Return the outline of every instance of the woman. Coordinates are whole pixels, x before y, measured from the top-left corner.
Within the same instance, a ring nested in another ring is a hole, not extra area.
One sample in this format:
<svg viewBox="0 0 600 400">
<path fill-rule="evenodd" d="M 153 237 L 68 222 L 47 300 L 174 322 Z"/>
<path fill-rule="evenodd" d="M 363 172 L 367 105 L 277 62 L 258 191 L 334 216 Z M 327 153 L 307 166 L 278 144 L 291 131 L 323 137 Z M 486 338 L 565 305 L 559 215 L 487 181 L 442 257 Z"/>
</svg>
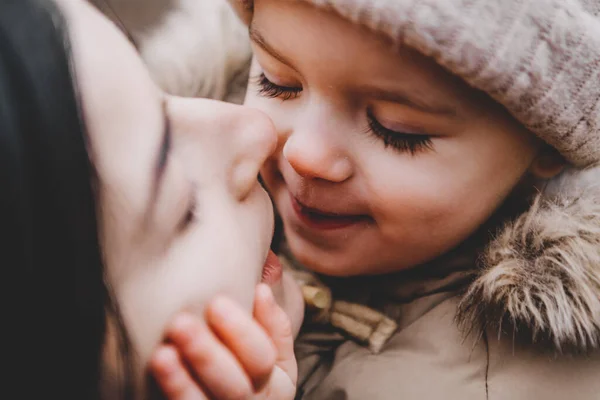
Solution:
<svg viewBox="0 0 600 400">
<path fill-rule="evenodd" d="M 13 398 L 149 398 L 152 394 L 145 370 L 170 321 L 181 309 L 199 316 L 211 298 L 224 293 L 250 312 L 255 285 L 264 278 L 275 286 L 284 285 L 266 261 L 274 223 L 270 200 L 257 181 L 259 167 L 275 147 L 275 133 L 268 119 L 257 112 L 206 100 L 186 100 L 167 96 L 155 87 L 133 48 L 113 25 L 82 0 L 7 0 L 0 3 L 0 210 L 3 262 L 8 296 L 3 303 L 5 362 L 11 371 L 5 390 Z"/>
</svg>

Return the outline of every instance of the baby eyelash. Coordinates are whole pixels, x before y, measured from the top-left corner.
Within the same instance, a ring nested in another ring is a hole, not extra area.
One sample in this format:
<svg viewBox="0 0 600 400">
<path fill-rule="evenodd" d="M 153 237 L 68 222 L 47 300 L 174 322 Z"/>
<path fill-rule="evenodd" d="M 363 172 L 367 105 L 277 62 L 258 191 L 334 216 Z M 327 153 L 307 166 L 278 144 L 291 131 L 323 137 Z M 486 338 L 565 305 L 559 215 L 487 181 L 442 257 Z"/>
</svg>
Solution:
<svg viewBox="0 0 600 400">
<path fill-rule="evenodd" d="M 302 87 L 289 87 L 277 85 L 272 82 L 266 77 L 264 73 L 262 73 L 255 78 L 255 82 L 258 87 L 258 93 L 262 96 L 270 98 L 280 98 L 284 101 L 296 98 L 302 91 Z"/>
<path fill-rule="evenodd" d="M 384 143 L 385 147 L 391 146 L 395 149 L 401 152 L 408 152 L 413 155 L 421 151 L 432 149 L 431 135 L 406 133 L 394 131 L 386 128 L 380 124 L 369 110 L 367 113 L 368 126 L 366 131 L 374 135 Z M 289 87 L 277 85 L 272 82 L 263 73 L 253 78 L 258 88 L 258 92 L 261 96 L 271 98 L 280 98 L 284 101 L 296 98 L 304 90 L 300 87 Z"/>
<path fill-rule="evenodd" d="M 432 149 L 431 135 L 406 133 L 394 131 L 386 128 L 369 112 L 367 112 L 368 126 L 367 132 L 371 133 L 384 142 L 385 147 L 390 146 L 401 152 L 407 152 L 413 155 L 421 151 L 430 150 Z"/>
</svg>

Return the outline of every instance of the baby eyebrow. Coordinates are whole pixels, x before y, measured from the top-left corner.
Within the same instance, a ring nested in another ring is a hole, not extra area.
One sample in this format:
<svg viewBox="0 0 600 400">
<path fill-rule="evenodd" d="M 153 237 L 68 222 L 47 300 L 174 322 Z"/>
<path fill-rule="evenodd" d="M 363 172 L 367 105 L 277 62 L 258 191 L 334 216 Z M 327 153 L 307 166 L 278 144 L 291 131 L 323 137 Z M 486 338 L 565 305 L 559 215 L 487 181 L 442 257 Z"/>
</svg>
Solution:
<svg viewBox="0 0 600 400">
<path fill-rule="evenodd" d="M 454 117 L 458 116 L 458 111 L 454 106 L 427 101 L 424 99 L 419 99 L 407 92 L 372 89 L 365 89 L 365 95 L 381 100 L 404 105 L 426 113 L 449 117 Z"/>
<path fill-rule="evenodd" d="M 295 70 L 296 69 L 290 61 L 278 52 L 268 43 L 264 37 L 257 28 L 250 24 L 249 32 L 249 36 L 251 41 L 252 41 L 260 47 L 271 56 L 287 66 Z"/>
</svg>

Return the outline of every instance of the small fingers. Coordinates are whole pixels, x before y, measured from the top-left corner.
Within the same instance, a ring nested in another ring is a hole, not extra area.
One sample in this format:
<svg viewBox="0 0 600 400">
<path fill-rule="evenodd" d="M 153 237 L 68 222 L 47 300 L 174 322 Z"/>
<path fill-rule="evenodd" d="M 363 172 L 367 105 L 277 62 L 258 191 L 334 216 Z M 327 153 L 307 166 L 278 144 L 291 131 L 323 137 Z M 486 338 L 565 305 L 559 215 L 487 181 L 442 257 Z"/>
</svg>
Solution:
<svg viewBox="0 0 600 400">
<path fill-rule="evenodd" d="M 202 391 L 189 373 L 181 360 L 175 347 L 171 345 L 161 345 L 154 355 L 150 362 L 150 369 L 163 393 L 168 400 L 208 400 L 208 398 Z"/>
<path fill-rule="evenodd" d="M 254 315 L 258 323 L 260 323 L 270 337 L 276 349 L 277 355 L 276 360 L 276 364 L 288 374 L 292 382 L 296 383 L 297 377 L 297 365 L 294 352 L 294 341 L 292 325 L 288 316 L 276 302 L 271 291 L 270 287 L 264 284 L 259 284 L 256 289 Z"/>
<path fill-rule="evenodd" d="M 230 299 L 223 297 L 218 297 L 207 306 L 207 322 L 216 334 L 238 359 L 251 381 L 256 392 L 260 391 L 269 380 L 276 361 L 276 353 L 273 343 L 263 328 L 246 312 Z"/>
<path fill-rule="evenodd" d="M 215 335 L 203 321 L 189 314 L 182 314 L 177 317 L 168 331 L 168 337 L 176 347 L 182 357 L 202 386 L 210 392 L 212 398 L 220 400 L 237 400 L 250 398 L 253 393 L 252 383 L 235 355 Z"/>
</svg>

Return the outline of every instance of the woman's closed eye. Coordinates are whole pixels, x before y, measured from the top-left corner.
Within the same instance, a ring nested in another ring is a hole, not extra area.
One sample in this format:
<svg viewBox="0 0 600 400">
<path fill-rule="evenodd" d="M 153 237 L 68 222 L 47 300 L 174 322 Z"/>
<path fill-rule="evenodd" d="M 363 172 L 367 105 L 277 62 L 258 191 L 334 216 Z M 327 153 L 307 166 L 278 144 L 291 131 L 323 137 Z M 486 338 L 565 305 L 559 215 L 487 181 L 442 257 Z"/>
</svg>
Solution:
<svg viewBox="0 0 600 400">
<path fill-rule="evenodd" d="M 185 185 L 187 192 L 182 194 L 182 208 L 178 207 L 180 211 L 177 214 L 179 218 L 176 223 L 177 232 L 183 233 L 196 219 L 198 203 L 198 197 L 196 185 L 192 182 L 189 182 L 179 164 L 172 159 L 172 144 L 173 138 L 171 121 L 168 110 L 167 99 L 163 97 L 162 101 L 163 119 L 163 135 L 155 167 L 154 188 L 152 194 L 153 199 L 152 202 L 154 207 L 161 191 L 165 191 L 176 185 L 175 193 L 181 188 L 181 184 Z M 164 183 L 170 186 L 168 188 L 163 188 Z"/>
<path fill-rule="evenodd" d="M 255 82 L 258 87 L 258 91 L 259 95 L 269 98 L 279 98 L 284 101 L 293 99 L 297 97 L 303 91 L 302 87 L 293 87 L 277 85 L 269 80 L 264 73 L 262 73 L 255 78 Z"/>
<path fill-rule="evenodd" d="M 413 155 L 423 151 L 432 150 L 432 136 L 426 134 L 408 133 L 392 130 L 385 127 L 379 122 L 370 110 L 367 113 L 368 127 L 366 132 L 374 135 L 384 143 L 385 147 L 391 146 L 396 150 L 403 153 L 407 152 Z"/>
<path fill-rule="evenodd" d="M 197 191 L 195 185 L 192 185 L 190 192 L 188 201 L 185 213 L 180 221 L 178 225 L 178 231 L 181 232 L 185 231 L 188 228 L 195 222 L 197 218 L 198 198 Z"/>
</svg>

